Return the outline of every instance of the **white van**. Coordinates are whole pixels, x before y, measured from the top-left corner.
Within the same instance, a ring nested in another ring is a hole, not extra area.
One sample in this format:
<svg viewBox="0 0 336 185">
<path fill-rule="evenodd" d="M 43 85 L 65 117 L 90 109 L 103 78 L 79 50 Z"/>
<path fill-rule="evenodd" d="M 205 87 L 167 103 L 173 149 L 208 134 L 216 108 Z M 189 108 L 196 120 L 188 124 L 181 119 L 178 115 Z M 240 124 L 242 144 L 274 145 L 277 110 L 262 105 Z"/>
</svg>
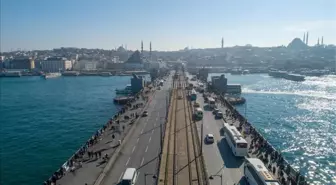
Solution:
<svg viewBox="0 0 336 185">
<path fill-rule="evenodd" d="M 120 184 L 123 185 L 134 185 L 136 182 L 138 174 L 137 175 L 136 168 L 127 168 L 124 174 Z"/>
</svg>

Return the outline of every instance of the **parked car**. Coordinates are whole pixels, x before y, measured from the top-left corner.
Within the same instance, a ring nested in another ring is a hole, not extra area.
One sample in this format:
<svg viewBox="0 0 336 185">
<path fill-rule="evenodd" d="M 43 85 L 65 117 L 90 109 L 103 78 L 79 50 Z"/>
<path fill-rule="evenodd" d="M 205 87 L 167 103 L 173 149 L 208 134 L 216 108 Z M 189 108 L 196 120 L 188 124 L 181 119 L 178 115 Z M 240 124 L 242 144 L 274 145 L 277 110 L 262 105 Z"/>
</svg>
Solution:
<svg viewBox="0 0 336 185">
<path fill-rule="evenodd" d="M 205 140 L 207 143 L 214 143 L 214 138 L 213 134 L 207 134 Z"/>
<path fill-rule="evenodd" d="M 142 116 L 145 117 L 149 116 L 148 115 L 148 112 L 146 111 L 144 111 Z"/>
</svg>

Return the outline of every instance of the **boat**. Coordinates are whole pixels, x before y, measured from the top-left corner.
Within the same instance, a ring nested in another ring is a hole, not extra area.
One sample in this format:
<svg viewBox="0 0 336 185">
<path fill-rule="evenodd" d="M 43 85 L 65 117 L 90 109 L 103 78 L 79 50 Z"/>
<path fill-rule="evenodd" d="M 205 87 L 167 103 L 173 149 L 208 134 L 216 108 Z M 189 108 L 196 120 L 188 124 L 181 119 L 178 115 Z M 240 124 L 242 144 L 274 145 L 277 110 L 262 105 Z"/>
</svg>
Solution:
<svg viewBox="0 0 336 185">
<path fill-rule="evenodd" d="M 131 85 L 127 85 L 124 89 L 118 89 L 114 90 L 116 91 L 116 94 L 122 94 L 127 95 L 128 94 L 132 94 L 132 86 Z"/>
<path fill-rule="evenodd" d="M 4 71 L 6 72 L 1 72 L 0 75 L 0 77 L 21 77 L 22 75 L 20 71 Z"/>
<path fill-rule="evenodd" d="M 276 78 L 285 78 L 287 74 L 287 72 L 283 71 L 269 71 L 268 75 L 273 77 Z"/>
<path fill-rule="evenodd" d="M 285 77 L 285 79 L 295 81 L 305 81 L 305 77 L 301 75 L 293 74 L 287 74 Z"/>
<path fill-rule="evenodd" d="M 101 72 L 100 75 L 103 76 L 111 76 L 113 75 L 109 72 Z"/>
<path fill-rule="evenodd" d="M 56 78 L 61 76 L 61 73 L 47 73 L 43 75 L 43 78 L 47 79 L 52 78 Z"/>
<path fill-rule="evenodd" d="M 284 71 L 269 71 L 269 76 L 271 76 L 275 78 L 281 78 L 293 81 L 304 81 L 305 79 L 305 77 L 301 75 L 288 73 Z"/>
</svg>

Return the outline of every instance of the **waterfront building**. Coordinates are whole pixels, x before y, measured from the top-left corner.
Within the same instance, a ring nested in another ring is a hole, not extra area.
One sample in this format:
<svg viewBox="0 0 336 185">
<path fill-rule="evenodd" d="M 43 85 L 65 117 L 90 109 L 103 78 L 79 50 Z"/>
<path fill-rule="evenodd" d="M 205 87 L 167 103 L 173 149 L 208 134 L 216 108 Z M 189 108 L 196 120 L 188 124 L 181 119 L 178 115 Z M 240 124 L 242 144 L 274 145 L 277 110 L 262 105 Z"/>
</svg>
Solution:
<svg viewBox="0 0 336 185">
<path fill-rule="evenodd" d="M 51 57 L 44 60 L 41 63 L 41 69 L 46 72 L 56 72 L 70 70 L 72 69 L 72 61 L 65 59 L 67 58 L 59 57 Z"/>
<path fill-rule="evenodd" d="M 133 74 L 133 78 L 131 80 L 131 84 L 132 92 L 135 94 L 141 91 L 144 87 L 145 82 L 143 78 L 141 77 L 136 76 L 138 75 Z"/>
<path fill-rule="evenodd" d="M 221 93 L 225 93 L 226 92 L 227 84 L 227 78 L 225 78 L 225 75 L 220 75 L 222 76 L 212 76 L 211 80 L 212 86 L 213 88 L 217 90 Z"/>
<path fill-rule="evenodd" d="M 33 59 L 31 58 L 15 58 L 9 61 L 8 62 L 6 66 L 5 64 L 5 68 L 9 69 L 13 69 L 28 70 L 33 70 L 35 68 L 35 64 Z"/>
<path fill-rule="evenodd" d="M 139 51 L 138 50 L 134 52 L 124 64 L 124 69 L 127 70 L 132 71 L 143 70 L 144 68 L 144 63 L 142 59 L 141 60 L 141 55 Z"/>
<path fill-rule="evenodd" d="M 98 62 L 90 61 L 85 61 L 84 64 L 84 69 L 87 70 L 96 70 L 97 68 L 96 69 L 97 63 Z"/>
</svg>

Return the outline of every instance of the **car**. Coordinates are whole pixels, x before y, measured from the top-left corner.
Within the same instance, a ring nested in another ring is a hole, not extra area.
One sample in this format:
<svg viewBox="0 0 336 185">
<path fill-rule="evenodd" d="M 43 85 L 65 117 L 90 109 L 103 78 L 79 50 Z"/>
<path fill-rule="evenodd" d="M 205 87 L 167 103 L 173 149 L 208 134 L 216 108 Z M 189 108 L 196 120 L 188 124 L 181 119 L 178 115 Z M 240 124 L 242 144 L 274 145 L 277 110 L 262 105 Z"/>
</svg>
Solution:
<svg viewBox="0 0 336 185">
<path fill-rule="evenodd" d="M 220 111 L 217 112 L 215 117 L 217 118 L 215 119 L 222 119 L 223 117 L 223 113 Z"/>
<path fill-rule="evenodd" d="M 194 103 L 194 107 L 200 107 L 200 104 L 196 102 Z"/>
<path fill-rule="evenodd" d="M 214 108 L 213 110 L 213 114 L 215 114 L 216 115 L 219 110 L 218 108 Z"/>
<path fill-rule="evenodd" d="M 214 143 L 214 138 L 213 134 L 207 134 L 205 140 L 207 143 Z"/>
<path fill-rule="evenodd" d="M 142 116 L 145 117 L 149 116 L 148 115 L 148 112 L 146 111 L 144 111 Z"/>
</svg>

